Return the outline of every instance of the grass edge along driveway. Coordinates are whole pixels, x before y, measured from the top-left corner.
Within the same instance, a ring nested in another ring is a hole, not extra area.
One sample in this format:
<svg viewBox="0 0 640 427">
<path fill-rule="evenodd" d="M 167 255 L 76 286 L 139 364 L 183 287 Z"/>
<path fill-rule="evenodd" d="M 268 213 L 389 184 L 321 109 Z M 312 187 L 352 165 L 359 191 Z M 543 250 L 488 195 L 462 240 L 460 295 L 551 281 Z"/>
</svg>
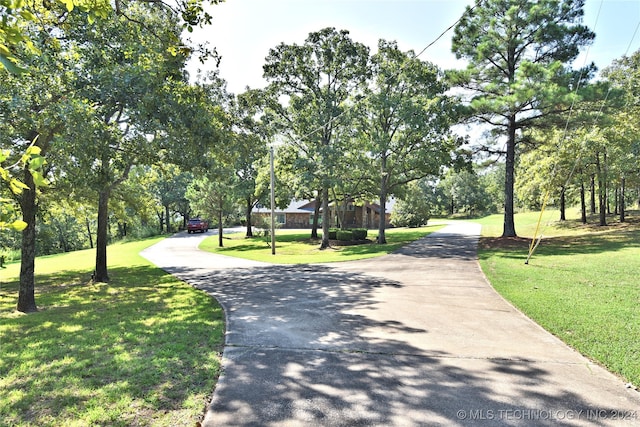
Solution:
<svg viewBox="0 0 640 427">
<path fill-rule="evenodd" d="M 542 231 L 544 238 L 528 265 L 525 265 L 530 239 L 534 233 L 539 213 L 525 213 L 516 215 L 516 229 L 523 238 L 506 240 L 494 238 L 501 233 L 502 215 L 490 216 L 479 221 L 483 226 L 483 237 L 480 242 L 479 261 L 483 271 L 492 285 L 499 293 L 531 319 L 581 353 L 619 376 L 633 388 L 640 386 L 640 294 L 640 213 L 635 210 L 624 225 L 609 217 L 610 227 L 595 227 L 593 218 L 590 225 L 582 225 L 575 217 L 563 222 L 557 221 L 559 211 L 547 211 L 543 220 Z"/>
</svg>

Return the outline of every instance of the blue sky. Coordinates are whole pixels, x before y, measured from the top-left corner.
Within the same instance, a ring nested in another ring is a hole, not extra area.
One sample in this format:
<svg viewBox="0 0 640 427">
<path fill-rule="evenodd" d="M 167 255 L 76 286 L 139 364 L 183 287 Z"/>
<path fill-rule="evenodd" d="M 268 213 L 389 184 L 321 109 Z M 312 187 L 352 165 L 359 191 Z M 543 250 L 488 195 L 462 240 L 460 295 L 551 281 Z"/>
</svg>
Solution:
<svg viewBox="0 0 640 427">
<path fill-rule="evenodd" d="M 352 39 L 367 44 L 373 49 L 380 38 L 397 41 L 401 49 L 419 52 L 458 19 L 472 0 L 226 0 L 226 2 L 211 8 L 214 19 L 212 26 L 198 30 L 192 35 L 195 41 L 207 40 L 222 56 L 220 67 L 221 76 L 228 81 L 229 92 L 240 93 L 248 86 L 253 88 L 262 87 L 265 83 L 262 79 L 262 66 L 269 49 L 282 42 L 301 44 L 310 32 L 329 26 L 349 30 Z M 596 32 L 596 42 L 590 47 L 585 49 L 574 65 L 581 66 L 586 62 L 594 62 L 601 69 L 627 52 L 632 53 L 640 48 L 640 33 L 634 35 L 640 19 L 640 0 L 586 0 L 584 24 Z M 464 64 L 456 60 L 450 49 L 452 32 L 449 32 L 438 42 L 422 54 L 419 58 L 435 63 L 443 68 L 462 68 Z"/>
</svg>

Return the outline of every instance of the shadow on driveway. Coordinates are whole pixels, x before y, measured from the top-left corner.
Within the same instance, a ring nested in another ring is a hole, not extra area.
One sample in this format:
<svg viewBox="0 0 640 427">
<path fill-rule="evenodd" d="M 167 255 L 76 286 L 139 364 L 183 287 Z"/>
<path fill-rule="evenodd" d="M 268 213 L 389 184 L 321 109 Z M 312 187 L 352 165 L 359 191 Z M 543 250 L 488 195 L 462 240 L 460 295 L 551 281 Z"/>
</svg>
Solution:
<svg viewBox="0 0 640 427">
<path fill-rule="evenodd" d="M 445 229 L 413 244 L 392 255 L 361 262 L 295 266 L 256 265 L 239 268 L 221 268 L 227 259 L 211 255 L 211 268 L 205 267 L 203 254 L 183 249 L 181 256 L 192 256 L 199 261 L 194 267 L 186 258 L 173 257 L 165 269 L 217 298 L 226 311 L 227 329 L 222 373 L 204 421 L 204 426 L 421 426 L 638 425 L 640 399 L 611 374 L 587 361 L 512 308 L 491 289 L 478 269 L 475 252 L 477 235 Z"/>
</svg>

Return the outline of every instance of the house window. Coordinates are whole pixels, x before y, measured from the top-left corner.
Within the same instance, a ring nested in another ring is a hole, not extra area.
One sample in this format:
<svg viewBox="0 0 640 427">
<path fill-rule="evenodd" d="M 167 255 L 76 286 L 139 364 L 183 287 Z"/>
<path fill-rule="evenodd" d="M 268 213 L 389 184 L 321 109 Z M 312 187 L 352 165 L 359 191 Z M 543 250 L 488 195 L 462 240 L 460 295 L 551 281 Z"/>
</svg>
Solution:
<svg viewBox="0 0 640 427">
<path fill-rule="evenodd" d="M 276 223 L 281 224 L 285 224 L 286 222 L 286 215 L 284 214 L 276 214 L 276 219 L 275 217 Z"/>
<path fill-rule="evenodd" d="M 310 214 L 309 219 L 309 224 L 312 225 L 313 225 L 314 219 L 315 214 Z M 318 225 L 321 225 L 322 223 L 322 216 L 321 214 L 318 218 Z"/>
</svg>

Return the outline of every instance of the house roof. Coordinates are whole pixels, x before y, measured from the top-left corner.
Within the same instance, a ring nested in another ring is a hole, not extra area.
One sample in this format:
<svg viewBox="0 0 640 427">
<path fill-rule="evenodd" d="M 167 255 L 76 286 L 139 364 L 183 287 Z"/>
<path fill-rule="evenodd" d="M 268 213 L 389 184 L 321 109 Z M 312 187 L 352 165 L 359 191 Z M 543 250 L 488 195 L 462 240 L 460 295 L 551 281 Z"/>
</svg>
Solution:
<svg viewBox="0 0 640 427">
<path fill-rule="evenodd" d="M 394 198 L 390 198 L 386 201 L 385 208 L 385 213 L 389 214 L 391 213 L 396 201 Z M 378 213 L 380 212 L 380 207 L 379 203 L 372 203 L 368 206 L 375 212 Z"/>
<path fill-rule="evenodd" d="M 274 212 L 279 214 L 286 213 L 301 213 L 308 214 L 313 213 L 314 209 L 315 201 L 303 200 L 292 200 L 288 206 L 284 209 L 276 208 L 275 207 Z M 264 206 L 258 208 L 257 206 L 254 210 L 254 212 L 259 213 L 270 213 L 271 211 L 270 207 Z"/>
<path fill-rule="evenodd" d="M 283 209 L 277 208 L 274 209 L 274 213 L 278 214 L 289 213 L 310 214 L 314 212 L 315 204 L 315 200 L 292 200 L 287 207 Z M 385 210 L 387 214 L 391 213 L 393 206 L 395 203 L 395 199 L 389 198 L 386 203 Z M 254 208 L 254 212 L 259 213 L 271 213 L 270 207 L 266 206 L 262 206 Z M 372 203 L 368 205 L 374 212 L 379 213 L 380 211 L 380 205 L 376 203 Z"/>
</svg>

